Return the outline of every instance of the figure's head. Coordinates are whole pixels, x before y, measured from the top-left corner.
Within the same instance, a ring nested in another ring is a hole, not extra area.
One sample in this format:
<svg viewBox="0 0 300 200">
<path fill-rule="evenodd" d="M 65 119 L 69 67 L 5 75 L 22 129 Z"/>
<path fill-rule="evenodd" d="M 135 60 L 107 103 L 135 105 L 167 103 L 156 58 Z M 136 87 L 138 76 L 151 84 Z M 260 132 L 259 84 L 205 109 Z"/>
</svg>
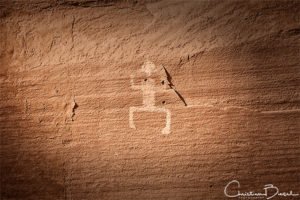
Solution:
<svg viewBox="0 0 300 200">
<path fill-rule="evenodd" d="M 152 73 L 156 71 L 156 67 L 155 64 L 150 61 L 147 61 L 142 65 L 141 70 L 141 71 L 145 73 L 149 76 L 151 76 Z"/>
</svg>

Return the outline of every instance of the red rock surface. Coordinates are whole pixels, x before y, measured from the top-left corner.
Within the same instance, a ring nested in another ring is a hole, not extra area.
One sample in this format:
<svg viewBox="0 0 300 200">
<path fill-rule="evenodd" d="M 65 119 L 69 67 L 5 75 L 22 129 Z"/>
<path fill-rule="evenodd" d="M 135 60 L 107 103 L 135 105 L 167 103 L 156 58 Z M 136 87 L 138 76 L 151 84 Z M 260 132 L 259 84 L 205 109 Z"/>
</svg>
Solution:
<svg viewBox="0 0 300 200">
<path fill-rule="evenodd" d="M 299 96 L 300 5 L 299 1 L 142 1 L 60 1 L 48 0 L 16 1 L 0 0 L 0 120 L 1 142 L 1 199 L 72 199 L 76 200 L 89 199 L 93 200 L 112 199 L 226 199 L 224 189 L 229 181 L 238 180 L 241 185 L 241 192 L 252 191 L 263 192 L 264 184 L 274 184 L 282 191 L 300 193 Z M 163 109 L 171 112 L 169 135 L 161 133 L 166 124 L 166 112 L 134 112 L 133 119 L 136 129 L 129 128 L 129 107 L 140 108 L 150 95 L 152 79 L 155 84 L 155 106 L 148 110 Z M 155 64 L 156 70 L 150 77 L 139 69 L 148 60 Z M 145 95 L 131 87 L 131 76 L 136 84 L 143 84 Z"/>
</svg>

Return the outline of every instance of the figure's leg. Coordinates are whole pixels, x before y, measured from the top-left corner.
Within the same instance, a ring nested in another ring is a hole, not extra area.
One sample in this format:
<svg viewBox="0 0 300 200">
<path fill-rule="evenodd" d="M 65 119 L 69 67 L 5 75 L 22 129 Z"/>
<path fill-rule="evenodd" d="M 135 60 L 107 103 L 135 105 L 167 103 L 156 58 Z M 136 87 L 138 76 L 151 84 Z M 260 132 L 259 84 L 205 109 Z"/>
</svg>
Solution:
<svg viewBox="0 0 300 200">
<path fill-rule="evenodd" d="M 168 134 L 170 133 L 171 125 L 171 114 L 170 110 L 166 109 L 164 109 L 164 111 L 166 114 L 166 125 L 164 129 L 162 130 L 162 134 Z"/>
<path fill-rule="evenodd" d="M 129 127 L 135 129 L 136 129 L 135 125 L 134 124 L 133 118 L 133 114 L 136 110 L 138 108 L 134 107 L 130 107 L 129 110 Z"/>
</svg>

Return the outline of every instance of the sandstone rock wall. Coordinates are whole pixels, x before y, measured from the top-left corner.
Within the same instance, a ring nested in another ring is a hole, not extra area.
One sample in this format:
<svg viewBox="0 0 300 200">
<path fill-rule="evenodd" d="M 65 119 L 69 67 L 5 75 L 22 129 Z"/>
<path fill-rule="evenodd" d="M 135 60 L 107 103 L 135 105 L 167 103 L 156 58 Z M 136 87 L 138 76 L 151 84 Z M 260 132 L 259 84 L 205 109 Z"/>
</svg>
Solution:
<svg viewBox="0 0 300 200">
<path fill-rule="evenodd" d="M 241 184 L 241 191 L 252 191 L 263 192 L 264 184 L 274 184 L 282 191 L 300 192 L 299 172 L 300 164 L 299 125 L 300 1 L 192 1 L 171 0 L 161 1 L 54 1 L 49 0 L 17 1 L 0 0 L 0 101 L 1 161 L 1 199 L 72 199 L 76 200 L 129 199 L 225 199 L 224 188 L 229 181 L 238 179 Z M 161 134 L 166 124 L 166 109 L 171 113 L 169 134 Z M 150 76 L 141 69 L 146 62 L 156 65 Z M 130 111 L 132 107 L 139 109 L 132 116 L 136 129 L 130 127 Z M 144 92 L 132 88 L 131 77 L 135 85 L 142 85 Z M 149 100 L 154 93 L 154 102 Z M 145 106 L 153 102 L 152 108 Z"/>
</svg>

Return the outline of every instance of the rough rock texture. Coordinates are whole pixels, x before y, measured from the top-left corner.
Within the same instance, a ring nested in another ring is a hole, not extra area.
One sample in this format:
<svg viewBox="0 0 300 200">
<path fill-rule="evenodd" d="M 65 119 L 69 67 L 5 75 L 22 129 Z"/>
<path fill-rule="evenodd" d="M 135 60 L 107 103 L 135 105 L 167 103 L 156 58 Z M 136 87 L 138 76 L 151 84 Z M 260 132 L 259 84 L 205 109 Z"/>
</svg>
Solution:
<svg viewBox="0 0 300 200">
<path fill-rule="evenodd" d="M 77 200 L 88 199 L 94 200 L 111 199 L 225 199 L 224 188 L 230 180 L 239 180 L 242 192 L 250 191 L 263 192 L 264 184 L 274 184 L 282 191 L 300 193 L 299 95 L 300 35 L 300 1 L 186 1 L 182 0 L 156 1 L 95 1 L 46 0 L 16 1 L 0 0 L 0 121 L 1 143 L 1 199 L 27 199 L 48 200 L 71 199 Z M 155 106 L 150 109 L 169 110 L 171 114 L 169 134 L 161 134 L 166 122 L 166 112 L 136 112 L 132 117 L 137 129 L 129 128 L 129 107 L 140 108 L 143 104 L 142 92 L 131 87 L 131 77 L 135 85 L 142 84 L 146 92 L 144 98 L 151 96 L 151 80 L 155 83 Z M 149 77 L 139 69 L 147 60 L 156 64 L 156 71 Z"/>
</svg>

